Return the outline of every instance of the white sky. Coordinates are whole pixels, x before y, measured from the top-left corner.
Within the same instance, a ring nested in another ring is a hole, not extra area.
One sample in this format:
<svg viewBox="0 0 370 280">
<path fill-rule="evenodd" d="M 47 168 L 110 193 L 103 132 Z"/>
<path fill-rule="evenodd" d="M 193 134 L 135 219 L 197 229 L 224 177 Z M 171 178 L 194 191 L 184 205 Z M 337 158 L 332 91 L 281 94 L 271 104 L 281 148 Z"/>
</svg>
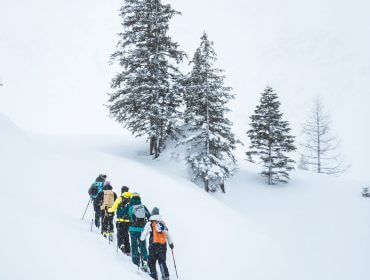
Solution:
<svg viewBox="0 0 370 280">
<path fill-rule="evenodd" d="M 321 94 L 331 114 L 337 135 L 341 138 L 344 152 L 353 166 L 349 176 L 368 180 L 368 159 L 370 155 L 370 114 L 368 110 L 370 103 L 370 22 L 368 15 L 370 2 L 358 0 L 307 0 L 303 1 L 289 0 L 202 0 L 173 0 L 168 2 L 184 14 L 173 20 L 171 33 L 190 57 L 198 45 L 203 29 L 209 33 L 210 39 L 214 40 L 220 66 L 226 70 L 228 84 L 233 87 L 237 97 L 232 104 L 232 118 L 239 136 L 244 141 L 249 122 L 249 117 L 258 101 L 259 94 L 268 83 L 279 92 L 286 118 L 290 121 L 296 135 L 314 96 Z M 110 79 L 115 71 L 115 67 L 109 66 L 108 61 L 117 41 L 116 33 L 120 31 L 120 19 L 117 11 L 123 2 L 116 0 L 0 0 L 0 80 L 5 84 L 0 89 L 0 110 L 22 128 L 35 132 L 50 133 L 116 133 L 121 131 L 118 125 L 109 119 L 107 111 L 102 104 L 106 102 Z"/>
</svg>

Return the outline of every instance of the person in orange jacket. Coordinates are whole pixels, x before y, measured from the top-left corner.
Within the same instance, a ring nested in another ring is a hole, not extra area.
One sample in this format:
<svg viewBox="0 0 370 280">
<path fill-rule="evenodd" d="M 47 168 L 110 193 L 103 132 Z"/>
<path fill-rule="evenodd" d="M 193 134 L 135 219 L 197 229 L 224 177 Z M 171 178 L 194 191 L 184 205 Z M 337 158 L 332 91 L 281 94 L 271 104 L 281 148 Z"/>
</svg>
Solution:
<svg viewBox="0 0 370 280">
<path fill-rule="evenodd" d="M 150 271 L 150 276 L 154 279 L 158 280 L 158 275 L 156 269 L 156 262 L 158 261 L 163 280 L 169 280 L 169 272 L 166 263 L 167 242 L 172 250 L 174 246 L 167 227 L 163 221 L 158 208 L 154 207 L 151 213 L 149 220 L 146 224 L 144 230 L 141 235 L 141 240 L 144 241 L 149 233 L 150 234 L 149 243 L 149 251 L 148 264 Z"/>
</svg>

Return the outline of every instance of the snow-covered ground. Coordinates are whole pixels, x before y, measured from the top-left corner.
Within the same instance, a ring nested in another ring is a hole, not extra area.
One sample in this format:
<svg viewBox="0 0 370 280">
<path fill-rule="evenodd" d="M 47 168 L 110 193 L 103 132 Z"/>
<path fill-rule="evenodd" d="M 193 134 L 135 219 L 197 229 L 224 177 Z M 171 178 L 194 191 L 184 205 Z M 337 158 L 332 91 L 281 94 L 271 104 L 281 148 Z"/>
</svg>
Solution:
<svg viewBox="0 0 370 280">
<path fill-rule="evenodd" d="M 115 191 L 119 191 L 121 185 L 125 184 L 142 195 L 143 201 L 149 208 L 159 206 L 172 234 L 175 244 L 175 253 L 180 279 L 235 279 L 270 280 L 279 279 L 290 280 L 367 279 L 367 266 L 370 255 L 370 200 L 360 197 L 360 183 L 302 172 L 294 172 L 290 185 L 268 187 L 259 176 L 256 167 L 243 162 L 240 153 L 241 167 L 237 174 L 227 185 L 227 195 L 209 195 L 189 181 L 181 160 L 169 161 L 169 155 L 164 155 L 160 160 L 152 161 L 146 155 L 147 144 L 130 137 L 96 136 L 83 136 L 57 137 L 30 135 L 20 130 L 5 117 L 0 114 L 0 174 L 1 178 L 0 201 L 3 216 L 0 237 L 0 279 L 142 279 L 128 258 L 116 252 L 114 244 L 110 244 L 102 238 L 96 229 L 90 232 L 92 209 L 88 210 L 85 220 L 80 220 L 88 200 L 87 189 L 98 173 L 107 173 Z M 170 253 L 168 259 L 171 277 L 176 279 Z"/>
</svg>

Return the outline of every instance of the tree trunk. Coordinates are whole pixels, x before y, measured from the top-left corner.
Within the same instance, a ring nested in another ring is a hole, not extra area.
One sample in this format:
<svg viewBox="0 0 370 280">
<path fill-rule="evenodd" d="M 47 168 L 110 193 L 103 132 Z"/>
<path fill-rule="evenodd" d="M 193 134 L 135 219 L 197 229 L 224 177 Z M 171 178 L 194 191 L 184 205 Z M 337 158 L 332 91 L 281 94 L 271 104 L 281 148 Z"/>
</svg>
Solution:
<svg viewBox="0 0 370 280">
<path fill-rule="evenodd" d="M 156 136 L 156 138 L 154 142 L 154 148 L 155 152 L 154 159 L 158 158 L 160 153 L 159 140 Z"/>
<path fill-rule="evenodd" d="M 205 189 L 206 192 L 209 192 L 209 181 L 207 177 L 207 175 L 204 179 Z"/>
<path fill-rule="evenodd" d="M 269 185 L 272 185 L 272 154 L 271 143 L 269 146 L 269 176 L 268 174 L 269 178 Z"/>
<path fill-rule="evenodd" d="M 319 109 L 319 105 L 317 101 L 316 108 L 316 116 L 317 134 L 317 161 L 318 159 L 317 165 L 317 169 L 318 173 L 321 173 L 321 150 L 320 133 L 320 124 Z"/>
<path fill-rule="evenodd" d="M 154 150 L 155 137 L 153 135 L 150 139 L 150 155 L 153 155 L 154 154 L 153 150 Z"/>
<path fill-rule="evenodd" d="M 220 187 L 221 187 L 222 192 L 225 193 L 225 187 L 224 182 L 222 182 Z"/>
</svg>

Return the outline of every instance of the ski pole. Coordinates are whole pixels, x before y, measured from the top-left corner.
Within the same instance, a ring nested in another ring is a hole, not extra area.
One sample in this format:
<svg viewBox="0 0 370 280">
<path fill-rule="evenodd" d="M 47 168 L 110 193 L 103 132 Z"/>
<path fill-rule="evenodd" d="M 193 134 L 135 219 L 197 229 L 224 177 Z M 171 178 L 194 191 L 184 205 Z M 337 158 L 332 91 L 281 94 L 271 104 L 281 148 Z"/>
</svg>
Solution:
<svg viewBox="0 0 370 280">
<path fill-rule="evenodd" d="M 84 212 L 83 216 L 82 217 L 82 221 L 84 219 L 85 215 L 91 201 L 91 196 Z"/>
<path fill-rule="evenodd" d="M 91 223 L 91 227 L 90 231 L 92 232 L 93 224 L 94 219 L 92 217 Z"/>
<path fill-rule="evenodd" d="M 177 269 L 175 259 L 173 251 L 173 249 L 171 249 L 173 260 L 176 274 L 178 280 L 178 276 Z"/>
</svg>

